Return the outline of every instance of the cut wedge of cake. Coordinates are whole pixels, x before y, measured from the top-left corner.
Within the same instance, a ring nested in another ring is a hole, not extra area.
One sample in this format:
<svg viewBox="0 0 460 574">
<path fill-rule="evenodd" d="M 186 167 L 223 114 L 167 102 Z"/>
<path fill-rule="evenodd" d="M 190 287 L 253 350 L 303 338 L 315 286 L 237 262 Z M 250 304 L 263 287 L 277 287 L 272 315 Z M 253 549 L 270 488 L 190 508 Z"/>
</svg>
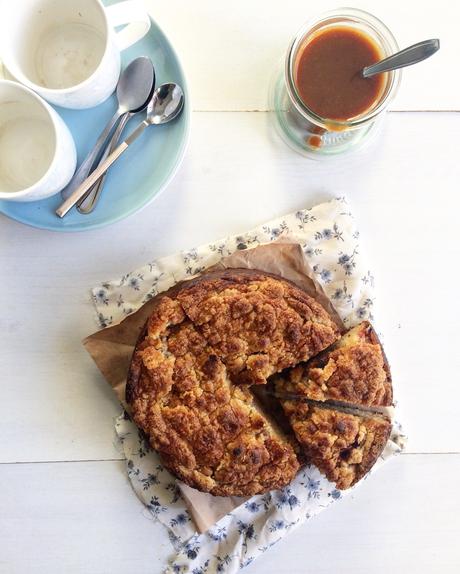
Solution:
<svg viewBox="0 0 460 574">
<path fill-rule="evenodd" d="M 310 360 L 284 372 L 274 378 L 276 391 L 280 396 L 287 395 L 298 396 L 317 401 L 333 401 L 367 407 L 391 406 L 393 396 L 390 370 L 381 344 L 372 326 L 366 320 L 350 330 L 336 343 Z"/>
<path fill-rule="evenodd" d="M 390 420 L 382 414 L 335 406 L 331 407 L 321 404 L 295 400 L 282 400 L 282 405 L 297 440 L 308 462 L 315 465 L 330 481 L 335 483 L 338 489 L 347 489 L 360 480 L 373 466 L 382 452 L 390 436 L 391 426 Z"/>
</svg>

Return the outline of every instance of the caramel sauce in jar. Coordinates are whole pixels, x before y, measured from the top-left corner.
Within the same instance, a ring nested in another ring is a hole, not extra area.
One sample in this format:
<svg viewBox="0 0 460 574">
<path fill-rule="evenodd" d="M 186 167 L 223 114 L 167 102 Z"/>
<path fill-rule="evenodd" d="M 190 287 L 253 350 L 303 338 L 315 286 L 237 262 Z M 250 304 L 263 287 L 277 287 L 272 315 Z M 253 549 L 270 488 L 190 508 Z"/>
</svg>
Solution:
<svg viewBox="0 0 460 574">
<path fill-rule="evenodd" d="M 331 26 L 320 30 L 307 40 L 304 45 L 299 47 L 294 68 L 294 80 L 299 96 L 307 108 L 320 117 L 334 121 L 346 121 L 360 116 L 380 101 L 386 85 L 386 74 L 379 74 L 370 78 L 363 78 L 361 72 L 363 68 L 378 61 L 384 57 L 380 48 L 369 34 L 350 26 Z"/>
<path fill-rule="evenodd" d="M 353 8 L 340 8 L 317 15 L 305 22 L 293 38 L 287 49 L 283 70 L 279 67 L 270 85 L 269 101 L 275 128 L 283 140 L 291 147 L 303 155 L 312 159 L 329 159 L 364 147 L 378 131 L 389 103 L 397 92 L 401 76 L 400 69 L 364 79 L 362 75 L 362 69 L 399 51 L 397 42 L 390 30 L 379 19 L 365 11 Z"/>
</svg>

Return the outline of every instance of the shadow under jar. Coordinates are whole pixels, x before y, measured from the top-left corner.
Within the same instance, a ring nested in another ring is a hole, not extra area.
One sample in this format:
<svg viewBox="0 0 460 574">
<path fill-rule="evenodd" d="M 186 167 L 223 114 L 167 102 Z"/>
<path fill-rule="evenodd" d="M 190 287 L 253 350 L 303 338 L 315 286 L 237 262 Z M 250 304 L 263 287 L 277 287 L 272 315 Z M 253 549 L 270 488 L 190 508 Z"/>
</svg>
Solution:
<svg viewBox="0 0 460 574">
<path fill-rule="evenodd" d="M 392 54 L 399 50 L 396 40 L 386 26 L 372 15 L 360 10 L 350 9 L 338 9 L 324 14 L 306 23 L 292 41 L 287 52 L 284 70 L 277 73 L 270 90 L 270 107 L 275 110 L 275 124 L 282 138 L 297 151 L 307 156 L 317 159 L 333 157 L 362 147 L 377 129 L 383 113 L 397 90 L 400 80 L 400 70 L 365 78 L 360 74 L 363 68 Z"/>
</svg>

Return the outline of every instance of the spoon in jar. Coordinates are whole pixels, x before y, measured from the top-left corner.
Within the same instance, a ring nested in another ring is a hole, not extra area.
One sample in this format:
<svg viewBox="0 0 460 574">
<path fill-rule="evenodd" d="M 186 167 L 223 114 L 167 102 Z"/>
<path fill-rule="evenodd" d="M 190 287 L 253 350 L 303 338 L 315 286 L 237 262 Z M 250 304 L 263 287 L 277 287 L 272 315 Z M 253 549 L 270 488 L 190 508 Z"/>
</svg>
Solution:
<svg viewBox="0 0 460 574">
<path fill-rule="evenodd" d="M 63 203 L 55 212 L 61 219 L 65 216 L 71 208 L 75 205 L 109 168 L 143 132 L 148 127 L 152 125 L 159 125 L 167 123 L 173 120 L 181 113 L 184 103 L 184 94 L 180 86 L 174 83 L 167 83 L 162 85 L 155 91 L 147 108 L 147 117 L 111 154 Z"/>
<path fill-rule="evenodd" d="M 85 158 L 75 173 L 69 184 L 61 191 L 61 195 L 65 199 L 69 197 L 81 184 L 88 176 L 106 141 L 118 121 L 130 112 L 137 110 L 141 110 L 152 91 L 152 85 L 155 81 L 155 73 L 153 65 L 150 59 L 146 57 L 139 57 L 132 61 L 122 72 L 116 90 L 116 94 L 118 102 L 118 107 L 115 113 L 98 138 L 93 148 Z"/>
<path fill-rule="evenodd" d="M 390 56 L 376 63 L 362 69 L 362 77 L 367 78 L 380 73 L 387 72 L 415 64 L 428 58 L 440 49 L 440 43 L 439 39 L 430 39 L 413 45 Z"/>
</svg>

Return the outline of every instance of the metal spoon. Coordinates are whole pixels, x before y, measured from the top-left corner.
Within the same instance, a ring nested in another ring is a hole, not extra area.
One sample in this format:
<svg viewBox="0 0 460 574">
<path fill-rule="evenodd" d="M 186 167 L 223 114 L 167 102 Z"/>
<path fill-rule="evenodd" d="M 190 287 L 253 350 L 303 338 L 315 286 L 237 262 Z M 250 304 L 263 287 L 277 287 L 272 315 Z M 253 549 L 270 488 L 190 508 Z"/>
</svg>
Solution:
<svg viewBox="0 0 460 574">
<path fill-rule="evenodd" d="M 107 176 L 108 169 L 103 175 L 86 193 L 77 203 L 77 210 L 83 214 L 89 214 L 94 210 Z M 106 147 L 99 161 L 100 166 L 116 148 L 120 140 L 121 134 L 129 120 L 136 113 L 129 112 L 123 116 L 114 132 L 110 141 Z M 149 102 L 147 101 L 144 107 L 145 108 Z"/>
<path fill-rule="evenodd" d="M 139 88 L 139 102 L 143 94 L 145 99 L 141 106 L 137 109 L 124 114 L 115 130 L 109 143 L 106 147 L 99 161 L 100 166 L 116 148 L 119 142 L 122 133 L 127 123 L 133 116 L 142 111 L 147 107 L 152 97 L 155 86 L 155 75 L 153 65 L 149 59 L 147 59 L 151 66 L 152 72 L 150 80 L 150 86 L 146 75 L 146 81 L 145 85 Z M 98 200 L 103 188 L 108 172 L 106 171 L 96 184 L 81 198 L 77 204 L 77 210 L 83 214 L 88 214 L 92 212 L 96 206 Z"/>
<path fill-rule="evenodd" d="M 429 39 L 431 40 L 422 41 L 392 55 L 376 63 L 366 67 L 362 71 L 363 77 L 367 78 L 377 74 L 390 71 L 412 65 L 424 60 L 432 55 L 440 49 L 440 43 L 439 39 Z"/>
<path fill-rule="evenodd" d="M 114 127 L 120 118 L 129 112 L 140 109 L 145 102 L 147 96 L 146 91 L 151 91 L 151 86 L 154 81 L 155 75 L 153 65 L 150 59 L 146 57 L 141 57 L 133 60 L 121 74 L 117 87 L 116 94 L 118 102 L 118 109 L 106 126 L 98 138 L 93 148 L 80 165 L 69 184 L 61 192 L 62 198 L 68 198 L 81 184 L 88 176 L 94 163 L 98 157 L 102 148 Z"/>
<path fill-rule="evenodd" d="M 169 122 L 177 117 L 183 109 L 184 101 L 184 95 L 180 86 L 174 83 L 167 83 L 162 85 L 155 91 L 147 109 L 147 116 L 129 136 L 126 140 L 119 145 L 115 150 L 63 203 L 55 212 L 59 217 L 63 218 L 68 212 L 86 193 L 107 170 L 126 150 L 143 132 L 149 125 L 160 125 Z"/>
</svg>

